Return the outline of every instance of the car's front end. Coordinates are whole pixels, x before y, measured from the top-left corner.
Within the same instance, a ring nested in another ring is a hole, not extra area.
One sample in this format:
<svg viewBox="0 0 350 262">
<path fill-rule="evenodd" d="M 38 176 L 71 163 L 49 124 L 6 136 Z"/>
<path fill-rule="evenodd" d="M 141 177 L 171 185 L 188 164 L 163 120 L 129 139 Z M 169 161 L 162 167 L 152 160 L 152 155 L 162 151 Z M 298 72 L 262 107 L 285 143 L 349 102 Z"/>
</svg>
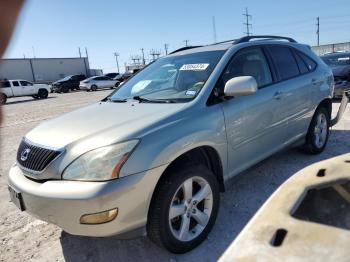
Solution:
<svg viewBox="0 0 350 262">
<path fill-rule="evenodd" d="M 86 79 L 82 81 L 81 80 L 79 84 L 79 88 L 80 90 L 84 90 L 88 91 L 91 90 L 91 86 L 92 86 L 94 81 L 92 80 L 94 79 L 89 78 L 87 79 Z"/>
<path fill-rule="evenodd" d="M 69 233 L 87 236 L 107 236 L 116 235 L 122 238 L 139 235 L 150 225 L 154 226 L 154 213 L 159 210 L 153 207 L 155 201 L 172 201 L 165 204 L 165 213 L 173 212 L 172 205 L 179 201 L 155 196 L 160 192 L 157 188 L 164 183 L 162 179 L 165 173 L 172 171 L 171 163 L 193 149 L 196 153 L 193 159 L 201 159 L 204 165 L 196 165 L 200 169 L 193 170 L 193 200 L 187 199 L 190 195 L 178 192 L 176 185 L 164 192 L 175 194 L 182 201 L 186 198 L 186 207 L 181 207 L 169 223 L 167 218 L 167 229 L 179 242 L 183 241 L 179 234 L 179 227 L 184 211 L 187 215 L 186 222 L 192 214 L 195 220 L 186 232 L 190 240 L 204 239 L 212 224 L 206 219 L 200 220 L 199 214 L 215 220 L 218 205 L 219 185 L 210 168 L 226 168 L 227 147 L 223 113 L 218 107 L 207 107 L 202 97 L 196 98 L 226 50 L 207 51 L 203 47 L 205 51 L 161 58 L 125 83 L 118 89 L 100 102 L 45 122 L 28 133 L 23 139 L 18 150 L 16 163 L 9 172 L 9 189 L 11 198 L 20 210 L 25 211 L 40 219 L 57 225 Z M 204 159 L 205 146 L 210 146 L 210 153 L 215 154 L 215 165 Z M 182 184 L 184 177 L 180 175 L 178 183 Z M 83 83 L 91 84 L 89 79 Z M 190 171 L 185 175 L 192 175 Z"/>
</svg>

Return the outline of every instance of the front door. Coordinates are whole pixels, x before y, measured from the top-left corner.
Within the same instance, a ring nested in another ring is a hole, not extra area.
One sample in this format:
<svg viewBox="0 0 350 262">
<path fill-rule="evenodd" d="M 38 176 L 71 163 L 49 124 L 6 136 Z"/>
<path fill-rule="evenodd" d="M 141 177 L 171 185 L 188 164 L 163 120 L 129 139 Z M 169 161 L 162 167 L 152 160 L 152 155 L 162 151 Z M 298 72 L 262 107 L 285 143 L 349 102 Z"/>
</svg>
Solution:
<svg viewBox="0 0 350 262">
<path fill-rule="evenodd" d="M 270 68 L 263 50 L 259 46 L 242 50 L 235 54 L 232 60 L 226 69 L 219 83 L 222 87 L 231 78 L 239 76 L 253 76 L 257 82 L 258 86 L 258 90 L 256 93 L 246 96 L 235 97 L 221 103 L 225 118 L 228 146 L 228 158 L 229 176 L 233 176 L 278 150 L 282 146 L 285 141 L 285 124 L 280 117 L 279 112 L 282 103 L 280 99 L 276 99 L 276 95 L 279 90 L 277 86 L 273 84 L 273 79 Z"/>
</svg>

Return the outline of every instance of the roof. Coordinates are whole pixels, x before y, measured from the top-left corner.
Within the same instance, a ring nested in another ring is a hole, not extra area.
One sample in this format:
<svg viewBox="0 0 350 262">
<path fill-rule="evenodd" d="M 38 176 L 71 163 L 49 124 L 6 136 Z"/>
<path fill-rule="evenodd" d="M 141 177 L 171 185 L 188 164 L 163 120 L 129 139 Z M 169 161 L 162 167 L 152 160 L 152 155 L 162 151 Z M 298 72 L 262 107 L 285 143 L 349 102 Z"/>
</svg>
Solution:
<svg viewBox="0 0 350 262">
<path fill-rule="evenodd" d="M 250 42 L 251 40 L 255 39 L 267 41 L 286 40 L 290 43 L 297 43 L 295 40 L 289 37 L 280 36 L 262 35 L 258 35 L 256 36 L 248 36 L 242 37 L 238 39 L 234 39 L 221 42 L 203 46 L 189 46 L 180 48 L 170 53 L 170 56 L 175 54 L 178 55 L 183 55 L 193 53 L 211 51 L 227 50 L 228 49 L 234 45 L 244 43 Z"/>
</svg>

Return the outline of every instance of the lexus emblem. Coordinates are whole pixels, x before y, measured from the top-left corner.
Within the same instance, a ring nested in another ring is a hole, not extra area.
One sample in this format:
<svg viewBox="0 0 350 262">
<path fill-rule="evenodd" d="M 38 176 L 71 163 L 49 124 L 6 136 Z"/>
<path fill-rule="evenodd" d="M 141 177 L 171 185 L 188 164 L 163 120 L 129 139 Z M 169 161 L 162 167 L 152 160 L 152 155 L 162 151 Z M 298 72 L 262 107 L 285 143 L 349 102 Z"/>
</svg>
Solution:
<svg viewBox="0 0 350 262">
<path fill-rule="evenodd" d="M 21 158 L 20 156 L 21 161 L 25 162 L 28 158 L 29 154 L 31 150 L 28 148 L 24 150 L 23 150 L 21 154 Z"/>
</svg>

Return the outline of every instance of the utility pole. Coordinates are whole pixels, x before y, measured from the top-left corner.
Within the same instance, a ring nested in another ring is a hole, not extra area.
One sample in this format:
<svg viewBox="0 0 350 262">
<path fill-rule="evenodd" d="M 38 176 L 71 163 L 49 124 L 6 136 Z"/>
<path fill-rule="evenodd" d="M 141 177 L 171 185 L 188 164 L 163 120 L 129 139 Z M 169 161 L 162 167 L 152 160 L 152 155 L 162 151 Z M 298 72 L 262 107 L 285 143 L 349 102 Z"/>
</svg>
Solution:
<svg viewBox="0 0 350 262">
<path fill-rule="evenodd" d="M 88 52 L 86 46 L 85 48 L 85 52 L 87 59 L 88 57 Z"/>
<path fill-rule="evenodd" d="M 118 73 L 120 72 L 118 59 L 119 53 L 115 52 L 114 51 L 114 55 L 116 60 Z"/>
<path fill-rule="evenodd" d="M 186 48 L 187 46 L 188 48 L 188 44 L 189 40 L 184 40 Z"/>
<path fill-rule="evenodd" d="M 216 37 L 216 27 L 215 20 L 215 16 L 212 17 L 213 29 L 213 38 L 215 44 L 217 40 Z"/>
<path fill-rule="evenodd" d="M 168 46 L 170 46 L 166 43 L 164 44 L 165 54 L 168 55 Z"/>
<path fill-rule="evenodd" d="M 159 50 L 156 50 L 152 49 L 150 53 L 150 54 L 152 57 L 152 61 L 154 61 L 159 58 L 159 57 L 161 53 Z"/>
<path fill-rule="evenodd" d="M 147 64 L 145 62 L 144 49 L 145 48 L 141 48 L 142 56 L 142 61 L 143 65 Z"/>
<path fill-rule="evenodd" d="M 81 54 L 81 50 L 79 46 L 78 49 L 80 59 L 82 57 Z"/>
<path fill-rule="evenodd" d="M 26 59 L 25 54 L 23 54 L 23 58 Z"/>
<path fill-rule="evenodd" d="M 86 58 L 85 60 L 84 58 L 84 63 L 86 71 L 86 76 L 90 76 L 91 75 L 90 72 L 90 67 L 88 53 L 87 47 L 85 47 L 85 50 Z M 87 64 L 86 66 L 86 61 L 87 59 Z M 89 67 L 89 70 L 88 69 Z"/>
<path fill-rule="evenodd" d="M 251 26 L 252 28 L 252 23 L 250 23 L 252 17 L 253 16 L 249 15 L 248 10 L 248 8 L 245 8 L 245 13 L 243 15 L 245 18 L 245 22 L 243 23 L 246 27 L 246 32 L 244 32 L 248 35 L 247 36 L 251 35 L 250 30 Z"/>
<path fill-rule="evenodd" d="M 316 22 L 317 30 L 316 32 L 317 36 L 317 46 L 321 45 L 320 44 L 319 37 L 319 32 L 320 34 L 319 29 L 320 25 L 319 21 L 319 17 L 316 18 L 317 24 Z"/>
</svg>

